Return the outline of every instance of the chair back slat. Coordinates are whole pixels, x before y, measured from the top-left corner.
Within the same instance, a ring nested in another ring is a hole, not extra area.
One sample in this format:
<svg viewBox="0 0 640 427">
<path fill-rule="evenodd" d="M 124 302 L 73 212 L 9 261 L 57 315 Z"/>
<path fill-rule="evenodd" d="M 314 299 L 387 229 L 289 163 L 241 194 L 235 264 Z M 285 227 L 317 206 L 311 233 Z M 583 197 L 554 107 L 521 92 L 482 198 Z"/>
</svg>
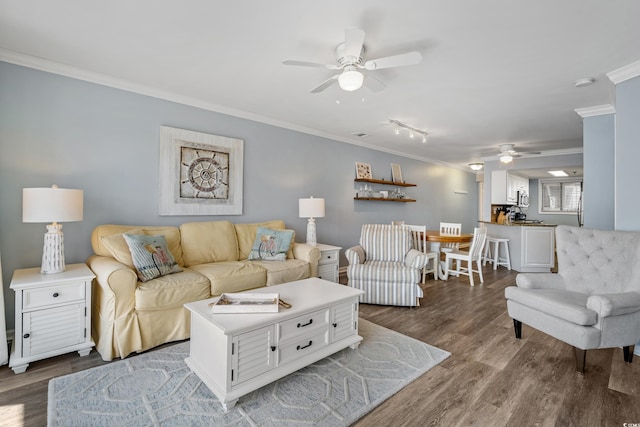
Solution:
<svg viewBox="0 0 640 427">
<path fill-rule="evenodd" d="M 449 223 L 441 222 L 440 225 L 440 235 L 443 236 L 459 236 L 461 235 L 461 231 L 462 225 L 459 223 Z"/>
<path fill-rule="evenodd" d="M 419 225 L 403 225 L 410 230 L 411 234 L 411 248 L 419 251 L 425 253 L 429 252 L 427 249 L 425 238 L 427 227 Z"/>
<path fill-rule="evenodd" d="M 486 240 L 487 232 L 487 227 L 475 227 L 474 230 L 474 235 L 469 251 L 470 256 L 472 260 L 476 260 L 480 257 Z"/>
</svg>

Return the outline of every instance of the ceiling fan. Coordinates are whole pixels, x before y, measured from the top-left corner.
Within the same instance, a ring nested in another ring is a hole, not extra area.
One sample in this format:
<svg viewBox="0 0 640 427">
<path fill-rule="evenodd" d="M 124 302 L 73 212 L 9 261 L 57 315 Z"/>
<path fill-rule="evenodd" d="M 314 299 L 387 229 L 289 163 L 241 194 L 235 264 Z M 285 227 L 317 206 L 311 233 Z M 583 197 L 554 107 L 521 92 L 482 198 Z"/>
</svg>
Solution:
<svg viewBox="0 0 640 427">
<path fill-rule="evenodd" d="M 284 60 L 283 65 L 289 65 L 322 68 L 333 70 L 341 70 L 341 72 L 334 75 L 313 89 L 310 93 L 319 93 L 337 82 L 342 90 L 349 91 L 354 91 L 364 86 L 375 92 L 381 91 L 387 85 L 367 72 L 389 68 L 419 64 L 422 60 L 422 55 L 417 50 L 401 54 L 368 60 L 363 59 L 365 31 L 357 28 L 346 28 L 345 33 L 345 41 L 336 47 L 336 64 L 324 64 L 293 60 Z"/>
<path fill-rule="evenodd" d="M 501 163 L 507 164 L 513 161 L 514 158 L 520 158 L 523 154 L 532 155 L 538 155 L 542 153 L 538 151 L 519 151 L 515 150 L 514 144 L 500 144 L 499 147 L 500 152 L 496 155 L 499 157 Z M 495 153 L 482 153 L 481 156 L 493 156 Z"/>
</svg>

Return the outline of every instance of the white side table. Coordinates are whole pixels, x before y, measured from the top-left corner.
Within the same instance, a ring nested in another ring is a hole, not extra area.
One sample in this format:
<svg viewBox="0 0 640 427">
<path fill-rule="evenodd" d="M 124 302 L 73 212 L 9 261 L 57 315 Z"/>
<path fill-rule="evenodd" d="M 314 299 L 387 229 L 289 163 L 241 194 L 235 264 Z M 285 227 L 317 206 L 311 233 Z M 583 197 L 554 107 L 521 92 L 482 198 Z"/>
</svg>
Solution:
<svg viewBox="0 0 640 427">
<path fill-rule="evenodd" d="M 13 342 L 9 365 L 16 374 L 25 372 L 30 362 L 78 350 L 80 356 L 87 356 L 95 344 L 91 337 L 91 287 L 94 274 L 85 264 L 67 264 L 65 272 L 54 274 L 40 274 L 40 268 L 20 269 L 14 272 L 10 287 L 15 291 L 15 337 Z"/>
<path fill-rule="evenodd" d="M 342 248 L 340 247 L 324 244 L 317 244 L 316 247 L 320 250 L 321 254 L 318 267 L 318 272 L 319 278 L 337 283 L 339 282 L 339 255 Z"/>
</svg>

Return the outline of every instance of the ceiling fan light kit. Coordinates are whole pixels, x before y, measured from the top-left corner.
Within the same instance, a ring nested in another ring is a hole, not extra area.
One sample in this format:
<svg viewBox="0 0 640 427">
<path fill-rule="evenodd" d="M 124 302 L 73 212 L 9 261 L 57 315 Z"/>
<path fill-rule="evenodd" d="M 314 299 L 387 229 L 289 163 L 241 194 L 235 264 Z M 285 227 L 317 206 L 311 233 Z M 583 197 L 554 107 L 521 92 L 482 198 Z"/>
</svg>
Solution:
<svg viewBox="0 0 640 427">
<path fill-rule="evenodd" d="M 369 74 L 365 74 L 362 70 L 370 71 L 403 66 L 416 65 L 422 61 L 422 53 L 415 51 L 365 61 L 363 55 L 365 50 L 364 45 L 365 32 L 357 28 L 346 28 L 345 33 L 345 41 L 336 47 L 336 64 L 323 64 L 294 60 L 284 60 L 283 65 L 289 65 L 322 68 L 340 71 L 313 89 L 310 93 L 320 93 L 337 82 L 341 89 L 347 91 L 354 91 L 360 89 L 363 85 L 375 92 L 383 90 L 386 85 L 381 81 Z"/>
<path fill-rule="evenodd" d="M 355 66 L 347 66 L 338 78 L 340 88 L 346 91 L 354 91 L 362 87 L 364 79 L 364 75 L 358 71 Z"/>
</svg>

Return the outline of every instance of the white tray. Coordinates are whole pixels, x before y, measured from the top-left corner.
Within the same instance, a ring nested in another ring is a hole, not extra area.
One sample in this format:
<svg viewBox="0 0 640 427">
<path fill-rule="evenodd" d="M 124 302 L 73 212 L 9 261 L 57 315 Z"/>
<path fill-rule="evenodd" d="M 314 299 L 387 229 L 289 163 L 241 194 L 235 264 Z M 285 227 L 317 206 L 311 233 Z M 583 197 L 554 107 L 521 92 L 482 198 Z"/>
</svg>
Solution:
<svg viewBox="0 0 640 427">
<path fill-rule="evenodd" d="M 278 312 L 279 302 L 279 293 L 244 293 L 224 293 L 214 302 L 210 304 L 211 312 L 216 314 L 221 313 L 263 313 Z"/>
</svg>

